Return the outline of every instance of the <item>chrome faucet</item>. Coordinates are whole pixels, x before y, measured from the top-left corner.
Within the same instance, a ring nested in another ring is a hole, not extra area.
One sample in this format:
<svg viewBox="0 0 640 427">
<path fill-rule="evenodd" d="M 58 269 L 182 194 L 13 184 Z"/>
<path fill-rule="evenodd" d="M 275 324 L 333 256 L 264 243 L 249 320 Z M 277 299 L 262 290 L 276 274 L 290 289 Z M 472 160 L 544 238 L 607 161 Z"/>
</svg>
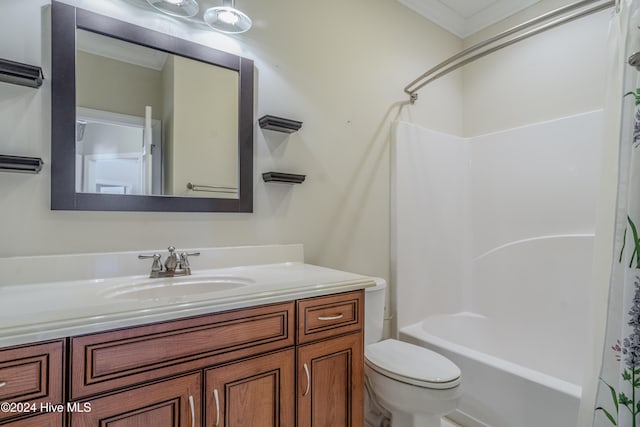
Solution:
<svg viewBox="0 0 640 427">
<path fill-rule="evenodd" d="M 137 256 L 140 259 L 153 259 L 151 270 L 149 277 L 154 278 L 172 277 L 176 276 L 191 275 L 191 270 L 188 258 L 191 256 L 199 256 L 200 252 L 191 252 L 193 253 L 182 252 L 179 257 L 176 255 L 174 246 L 170 246 L 168 249 L 169 253 L 163 265 L 161 259 L 161 255 L 157 253 L 150 255 L 141 254 Z"/>
</svg>

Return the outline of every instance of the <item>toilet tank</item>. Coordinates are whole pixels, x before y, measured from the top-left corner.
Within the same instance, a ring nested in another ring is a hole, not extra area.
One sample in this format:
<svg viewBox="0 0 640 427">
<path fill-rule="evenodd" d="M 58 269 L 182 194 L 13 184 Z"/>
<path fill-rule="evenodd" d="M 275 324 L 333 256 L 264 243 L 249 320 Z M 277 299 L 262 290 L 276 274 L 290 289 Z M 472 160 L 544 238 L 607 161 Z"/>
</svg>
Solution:
<svg viewBox="0 0 640 427">
<path fill-rule="evenodd" d="M 386 288 L 386 280 L 379 278 L 374 278 L 376 285 L 372 287 L 365 288 L 365 345 L 374 343 L 379 341 L 382 339 L 383 331 Z"/>
</svg>

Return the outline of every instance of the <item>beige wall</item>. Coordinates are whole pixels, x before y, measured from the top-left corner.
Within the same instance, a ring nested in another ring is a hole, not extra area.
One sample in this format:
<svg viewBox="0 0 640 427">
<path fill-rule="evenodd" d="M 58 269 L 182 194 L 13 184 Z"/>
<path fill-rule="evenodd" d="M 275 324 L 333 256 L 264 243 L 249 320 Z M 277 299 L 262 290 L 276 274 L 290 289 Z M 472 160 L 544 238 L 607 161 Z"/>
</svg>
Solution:
<svg viewBox="0 0 640 427">
<path fill-rule="evenodd" d="M 154 119 L 161 119 L 160 113 L 162 106 L 161 73 L 155 70 L 130 64 L 81 51 L 77 52 L 77 105 L 87 108 L 141 117 L 145 116 L 145 106 L 151 105 L 153 109 Z"/>
<path fill-rule="evenodd" d="M 39 90 L 0 83 L 0 153 L 42 156 L 47 164 L 40 175 L 0 174 L 0 256 L 127 250 L 144 248 L 221 246 L 272 243 L 304 243 L 307 262 L 389 278 L 389 124 L 399 114 L 428 127 L 455 134 L 462 133 L 462 98 L 460 76 L 449 77 L 423 91 L 421 103 L 400 112 L 400 104 L 407 99 L 401 89 L 427 67 L 460 50 L 463 42 L 391 0 L 365 0 L 312 2 L 288 0 L 244 0 L 242 6 L 254 18 L 255 28 L 245 35 L 229 37 L 195 29 L 122 0 L 67 0 L 72 4 L 252 58 L 256 65 L 255 119 L 269 113 L 304 121 L 302 130 L 290 136 L 255 129 L 254 214 L 76 212 L 50 211 L 50 71 L 48 30 L 42 31 L 41 8 L 48 0 L 33 0 L 26 2 L 3 2 L 0 8 L 0 53 L 10 59 L 44 66 L 46 81 Z M 261 173 L 273 170 L 308 174 L 304 184 L 294 186 L 262 183 Z"/>
</svg>

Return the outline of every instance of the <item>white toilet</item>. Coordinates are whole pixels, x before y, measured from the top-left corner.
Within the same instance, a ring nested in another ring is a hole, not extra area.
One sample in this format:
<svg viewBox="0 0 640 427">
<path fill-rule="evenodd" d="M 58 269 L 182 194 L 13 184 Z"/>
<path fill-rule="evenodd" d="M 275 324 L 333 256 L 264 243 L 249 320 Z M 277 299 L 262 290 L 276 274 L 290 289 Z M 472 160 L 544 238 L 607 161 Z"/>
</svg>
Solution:
<svg viewBox="0 0 640 427">
<path fill-rule="evenodd" d="M 370 396 L 375 401 L 369 406 L 379 405 L 391 414 L 391 427 L 441 427 L 441 417 L 455 410 L 460 396 L 461 371 L 455 364 L 443 356 L 425 348 L 393 339 L 381 341 L 383 329 L 385 293 L 386 283 L 383 279 L 376 279 L 376 286 L 365 289 L 365 365 L 366 381 Z"/>
</svg>

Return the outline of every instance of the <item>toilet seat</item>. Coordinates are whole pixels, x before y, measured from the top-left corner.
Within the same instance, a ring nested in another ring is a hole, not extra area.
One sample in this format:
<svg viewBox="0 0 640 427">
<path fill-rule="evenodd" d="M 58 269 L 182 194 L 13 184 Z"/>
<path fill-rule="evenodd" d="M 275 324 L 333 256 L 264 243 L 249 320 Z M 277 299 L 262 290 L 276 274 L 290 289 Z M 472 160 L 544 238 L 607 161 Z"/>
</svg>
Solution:
<svg viewBox="0 0 640 427">
<path fill-rule="evenodd" d="M 367 365 L 376 372 L 401 382 L 420 387 L 431 389 L 450 389 L 459 385 L 461 378 L 461 371 L 453 362 L 441 355 L 425 348 L 393 339 L 383 341 L 368 345 L 365 350 L 365 360 Z"/>
</svg>

